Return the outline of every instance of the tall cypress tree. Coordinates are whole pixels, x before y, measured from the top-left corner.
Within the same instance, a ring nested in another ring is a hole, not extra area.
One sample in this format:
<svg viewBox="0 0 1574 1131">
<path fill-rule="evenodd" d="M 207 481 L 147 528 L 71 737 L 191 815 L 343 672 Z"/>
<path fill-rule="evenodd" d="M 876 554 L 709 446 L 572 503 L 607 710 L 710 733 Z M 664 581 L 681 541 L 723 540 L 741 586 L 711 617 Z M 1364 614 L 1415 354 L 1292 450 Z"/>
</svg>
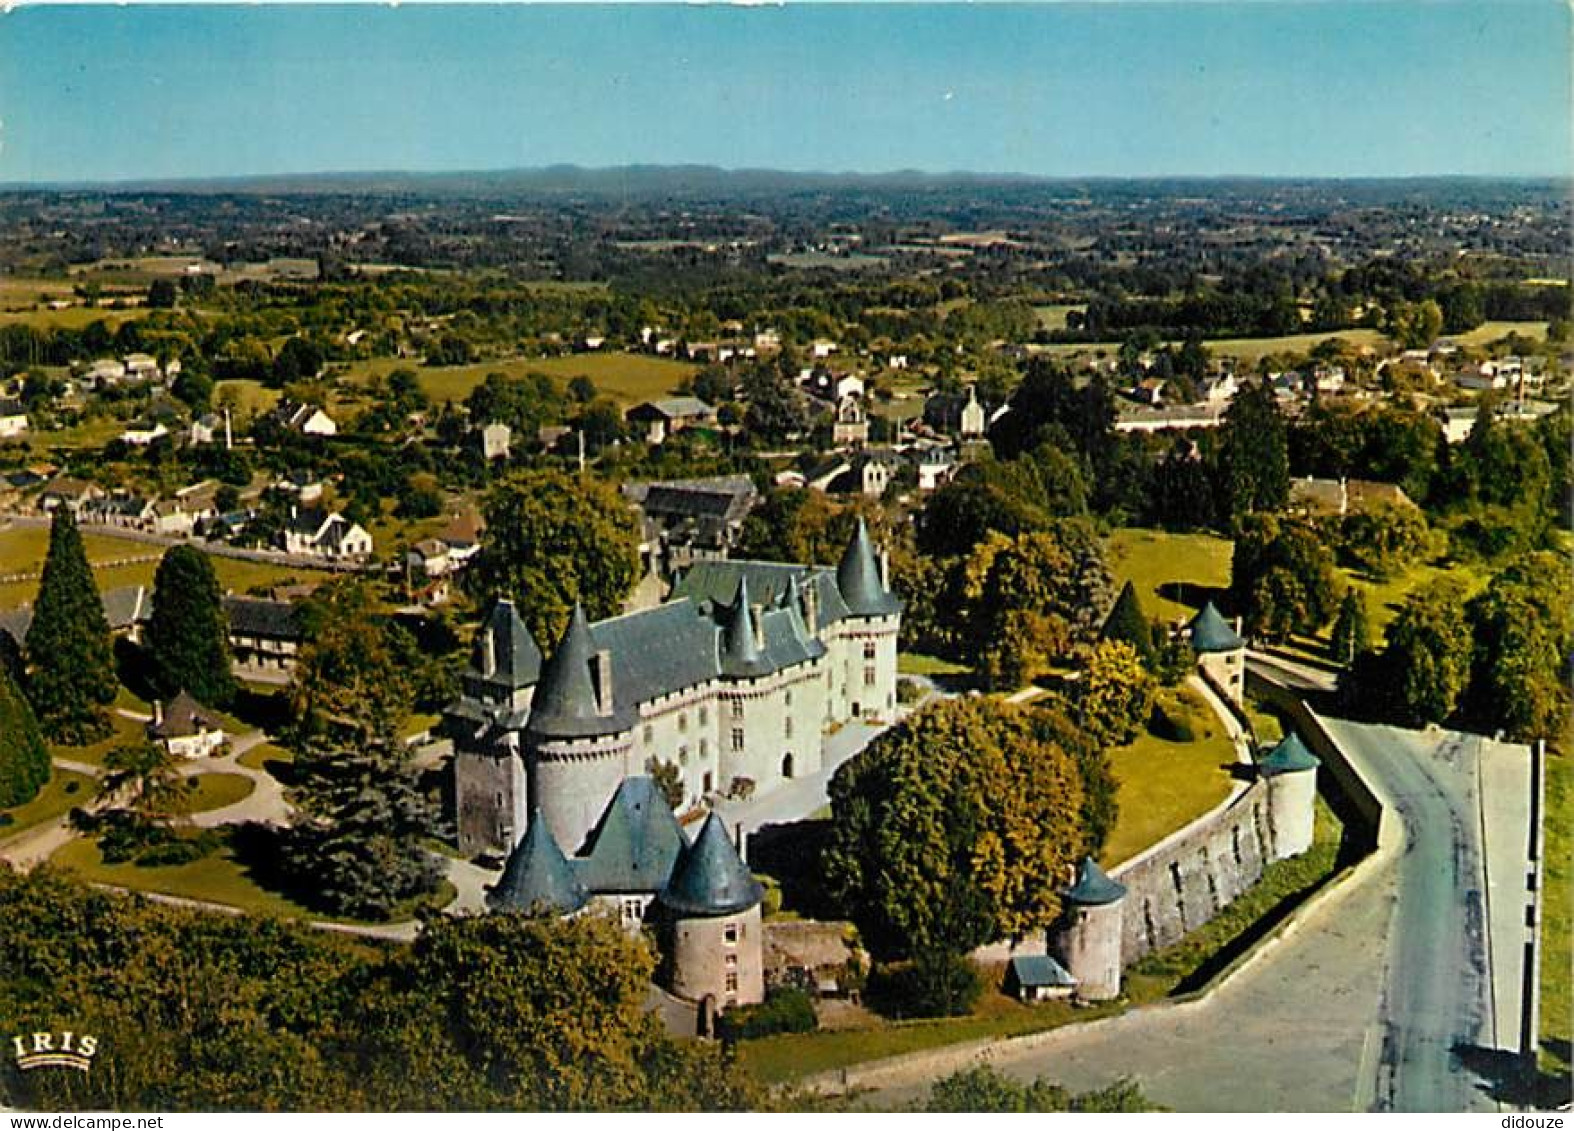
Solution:
<svg viewBox="0 0 1574 1131">
<path fill-rule="evenodd" d="M 233 697 L 235 689 L 220 588 L 208 555 L 193 547 L 179 544 L 166 551 L 156 573 L 151 616 L 146 634 L 155 690 L 168 697 L 184 689 L 203 703 L 225 707 Z"/>
<path fill-rule="evenodd" d="M 1153 630 L 1141 607 L 1140 599 L 1132 583 L 1129 579 L 1122 588 L 1102 630 L 1102 639 L 1128 643 L 1137 651 L 1139 658 L 1146 662 L 1153 657 Z"/>
<path fill-rule="evenodd" d="M 1224 520 L 1229 524 L 1254 511 L 1275 511 L 1287 501 L 1290 482 L 1288 454 L 1288 428 L 1266 377 L 1239 392 L 1224 416 L 1219 456 L 1224 500 Z"/>
<path fill-rule="evenodd" d="M 74 518 L 65 507 L 56 508 L 35 614 L 26 639 L 28 670 L 27 692 L 44 734 L 55 741 L 83 745 L 109 733 L 105 707 L 114 700 L 118 689 L 110 630 Z"/>
<path fill-rule="evenodd" d="M 9 808 L 31 801 L 50 777 L 51 769 L 50 757 L 34 715 L 25 698 L 4 667 L 0 665 L 0 808 Z"/>
</svg>

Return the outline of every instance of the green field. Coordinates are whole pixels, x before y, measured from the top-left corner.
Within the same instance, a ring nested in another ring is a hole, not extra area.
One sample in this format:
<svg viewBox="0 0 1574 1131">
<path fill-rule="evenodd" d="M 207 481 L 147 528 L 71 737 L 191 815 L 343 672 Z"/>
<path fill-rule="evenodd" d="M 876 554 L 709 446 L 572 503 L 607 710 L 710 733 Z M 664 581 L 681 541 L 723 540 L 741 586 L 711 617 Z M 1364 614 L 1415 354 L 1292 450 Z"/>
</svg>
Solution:
<svg viewBox="0 0 1574 1131">
<path fill-rule="evenodd" d="M 1541 1036 L 1543 1065 L 1567 1079 L 1571 1069 L 1570 1043 L 1574 1036 L 1574 986 L 1571 982 L 1571 972 L 1574 968 L 1574 934 L 1571 930 L 1571 905 L 1574 901 L 1574 809 L 1574 765 L 1567 754 L 1549 753 L 1546 762 L 1544 829 L 1545 835 L 1541 972 L 1542 996 Z"/>
<path fill-rule="evenodd" d="M 95 793 L 94 780 L 86 774 L 55 768 L 50 780 L 33 800 L 23 805 L 3 811 L 8 821 L 0 825 L 0 841 L 12 838 L 32 827 L 48 822 L 91 800 Z"/>
<path fill-rule="evenodd" d="M 95 564 L 94 578 L 101 591 L 132 585 L 151 586 L 164 547 L 90 532 L 82 535 L 89 562 Z M 215 556 L 211 557 L 221 588 L 243 594 L 254 586 L 272 586 L 294 581 L 323 581 L 331 575 L 320 571 Z M 41 570 L 48 542 L 48 530 L 41 527 L 17 527 L 0 531 L 0 577 Z M 24 580 L 0 582 L 0 608 L 11 608 L 34 601 L 39 583 L 36 577 Z M 111 567 L 98 564 L 134 557 L 147 560 Z"/>
<path fill-rule="evenodd" d="M 321 915 L 277 893 L 257 885 L 227 839 L 220 848 L 187 864 L 146 867 L 133 863 L 105 864 L 95 839 L 82 837 L 64 845 L 52 855 L 49 862 L 90 882 L 220 904 L 252 912 L 300 918 L 346 922 L 350 921 Z M 436 907 L 451 902 L 457 892 L 446 881 L 430 903 Z"/>
<path fill-rule="evenodd" d="M 1228 540 L 1207 534 L 1180 534 L 1146 529 L 1126 528 L 1115 531 L 1108 540 L 1109 563 L 1118 585 L 1128 580 L 1134 584 L 1145 612 L 1149 617 L 1169 621 L 1191 617 L 1200 606 L 1207 590 L 1226 588 L 1229 584 L 1233 544 Z M 1159 588 L 1167 583 L 1184 585 L 1183 602 L 1160 596 Z"/>
<path fill-rule="evenodd" d="M 65 328 L 80 330 L 97 321 L 103 321 L 112 331 L 124 322 L 145 317 L 148 311 L 142 308 L 117 310 L 101 308 L 74 306 L 59 310 L 45 308 L 41 309 L 19 310 L 14 309 L 0 310 L 0 325 L 22 324 L 40 328 Z"/>
<path fill-rule="evenodd" d="M 213 403 L 217 406 L 223 406 L 228 398 L 234 397 L 233 410 L 234 422 L 237 427 L 254 419 L 274 406 L 283 394 L 278 390 L 268 388 L 258 381 L 246 379 L 232 379 L 216 382 Z"/>
<path fill-rule="evenodd" d="M 107 753 L 118 746 L 140 741 L 145 733 L 145 723 L 131 719 L 112 711 L 109 717 L 112 734 L 98 742 L 85 746 L 74 746 L 51 744 L 50 749 L 53 756 L 93 766 L 103 766 Z"/>
<path fill-rule="evenodd" d="M 421 367 L 402 359 L 377 359 L 349 364 L 347 378 L 353 383 L 373 374 L 385 375 L 399 368 L 414 369 L 422 387 L 434 402 L 461 401 L 492 372 L 516 376 L 537 371 L 565 381 L 577 376 L 588 376 L 601 392 L 627 406 L 670 395 L 680 382 L 699 370 L 697 365 L 644 355 L 610 352 L 577 354 L 563 357 L 502 359 L 455 367 Z"/>
<path fill-rule="evenodd" d="M 1472 596 L 1486 585 L 1491 577 L 1481 565 L 1453 563 L 1445 564 L 1425 563 L 1414 565 L 1392 578 L 1380 581 L 1356 574 L 1346 568 L 1339 571 L 1350 585 L 1361 591 L 1365 596 L 1374 643 L 1381 643 L 1387 628 L 1410 593 L 1431 587 L 1446 576 L 1464 583 L 1468 595 Z"/>
<path fill-rule="evenodd" d="M 1480 347 L 1514 333 L 1541 341 L 1546 337 L 1547 323 L 1539 321 L 1488 321 L 1471 331 L 1453 336 L 1455 342 L 1468 347 Z"/>
<path fill-rule="evenodd" d="M 1216 716 L 1189 691 L 1185 691 L 1186 709 L 1197 737 L 1192 743 L 1175 743 L 1144 732 L 1133 743 L 1110 750 L 1111 768 L 1119 787 L 1117 821 L 1100 857 L 1107 868 L 1131 858 L 1226 800 L 1233 782 L 1228 768 L 1235 760 L 1235 749 Z"/>
<path fill-rule="evenodd" d="M 232 773 L 214 772 L 196 775 L 192 780 L 196 787 L 190 798 L 189 812 L 196 813 L 220 809 L 239 802 L 251 794 L 256 787 L 248 776 Z"/>
<path fill-rule="evenodd" d="M 1086 304 L 1049 304 L 1036 306 L 1033 309 L 1041 329 L 1052 332 L 1067 329 L 1067 315 L 1075 311 L 1085 311 Z"/>
<path fill-rule="evenodd" d="M 942 676 L 951 675 L 969 675 L 972 671 L 968 666 L 938 657 L 920 653 L 900 652 L 897 657 L 898 673 L 904 675 Z"/>
</svg>

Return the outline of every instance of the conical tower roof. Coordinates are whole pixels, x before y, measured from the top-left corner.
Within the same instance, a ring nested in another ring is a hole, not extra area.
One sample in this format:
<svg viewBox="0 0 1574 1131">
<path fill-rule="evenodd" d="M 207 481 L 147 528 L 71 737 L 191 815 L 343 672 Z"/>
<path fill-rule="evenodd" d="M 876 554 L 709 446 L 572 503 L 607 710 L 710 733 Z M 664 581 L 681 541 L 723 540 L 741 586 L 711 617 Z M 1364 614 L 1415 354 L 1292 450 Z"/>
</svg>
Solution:
<svg viewBox="0 0 1574 1131">
<path fill-rule="evenodd" d="M 499 598 L 494 604 L 475 639 L 472 658 L 472 670 L 483 679 L 517 689 L 535 683 L 541 676 L 542 654 L 525 626 L 513 601 Z"/>
<path fill-rule="evenodd" d="M 667 885 L 687 842 L 664 796 L 650 776 L 627 777 L 619 786 L 595 830 L 590 849 L 578 862 L 579 876 L 593 893 L 659 892 Z"/>
<path fill-rule="evenodd" d="M 587 737 L 615 733 L 626 728 L 609 715 L 600 714 L 591 668 L 596 651 L 596 643 L 582 606 L 576 603 L 568 624 L 556 650 L 544 666 L 540 682 L 533 697 L 527 731 L 531 736 L 545 739 Z"/>
<path fill-rule="evenodd" d="M 1246 647 L 1245 642 L 1234 630 L 1218 611 L 1212 601 L 1208 601 L 1187 626 L 1193 650 L 1200 653 L 1235 651 Z"/>
<path fill-rule="evenodd" d="M 1075 883 L 1062 893 L 1064 899 L 1069 902 L 1085 906 L 1095 906 L 1113 903 L 1124 897 L 1127 890 L 1124 885 L 1112 879 L 1102 870 L 1091 856 L 1086 856 L 1079 866 Z"/>
<path fill-rule="evenodd" d="M 590 898 L 552 834 L 538 807 L 531 813 L 526 834 L 510 854 L 500 881 L 487 896 L 487 903 L 493 910 L 541 915 L 568 915 L 580 910 Z"/>
<path fill-rule="evenodd" d="M 681 915 L 710 917 L 736 913 L 757 905 L 764 897 L 764 888 L 750 873 L 733 846 L 719 817 L 713 812 L 707 819 L 695 841 L 682 856 L 669 884 L 659 897 L 667 907 Z"/>
<path fill-rule="evenodd" d="M 1288 773 L 1315 770 L 1320 764 L 1320 760 L 1309 751 L 1295 732 L 1290 732 L 1268 755 L 1258 760 L 1257 765 L 1260 775 L 1270 777 Z"/>
<path fill-rule="evenodd" d="M 900 602 L 885 589 L 865 520 L 860 516 L 853 537 L 842 557 L 837 569 L 837 584 L 843 600 L 854 616 L 879 616 L 892 615 L 900 611 Z"/>
<path fill-rule="evenodd" d="M 737 594 L 730 617 L 722 631 L 721 665 L 724 673 L 730 675 L 745 675 L 754 674 L 763 668 L 763 657 L 757 633 L 756 613 L 750 602 L 747 574 L 740 577 Z"/>
</svg>

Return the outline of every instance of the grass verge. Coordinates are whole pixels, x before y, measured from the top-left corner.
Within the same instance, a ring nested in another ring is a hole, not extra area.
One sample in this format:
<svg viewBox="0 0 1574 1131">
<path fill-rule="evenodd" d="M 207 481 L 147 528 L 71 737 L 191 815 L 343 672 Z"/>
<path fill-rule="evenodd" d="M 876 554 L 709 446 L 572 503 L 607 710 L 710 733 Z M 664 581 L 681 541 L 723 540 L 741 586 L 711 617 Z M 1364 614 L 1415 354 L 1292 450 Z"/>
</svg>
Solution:
<svg viewBox="0 0 1574 1131">
<path fill-rule="evenodd" d="M 94 779 L 82 773 L 55 768 L 49 781 L 32 801 L 3 811 L 4 823 L 0 823 L 0 842 L 11 839 L 30 829 L 67 813 L 74 807 L 85 804 L 93 798 L 95 790 Z"/>
<path fill-rule="evenodd" d="M 190 798 L 190 812 L 197 813 L 220 809 L 239 802 L 251 794 L 255 788 L 254 782 L 247 776 L 233 773 L 214 772 L 200 774 L 191 779 L 196 787 Z"/>
</svg>

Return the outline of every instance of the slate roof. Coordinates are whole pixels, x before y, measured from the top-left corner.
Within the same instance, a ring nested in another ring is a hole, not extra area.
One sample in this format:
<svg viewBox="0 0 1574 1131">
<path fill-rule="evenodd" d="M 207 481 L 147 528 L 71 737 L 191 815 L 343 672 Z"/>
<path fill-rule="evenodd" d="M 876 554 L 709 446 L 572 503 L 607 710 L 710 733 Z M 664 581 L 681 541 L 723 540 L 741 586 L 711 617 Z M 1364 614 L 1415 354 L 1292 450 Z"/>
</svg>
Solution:
<svg viewBox="0 0 1574 1131">
<path fill-rule="evenodd" d="M 599 647 L 581 605 L 576 604 L 562 638 L 542 671 L 540 682 L 534 694 L 528 725 L 529 733 L 544 738 L 586 738 L 618 733 L 630 729 L 637 720 L 637 714 L 630 706 L 602 714 L 591 669 Z"/>
<path fill-rule="evenodd" d="M 1075 978 L 1050 955 L 1018 955 L 1011 958 L 1009 962 L 1010 973 L 1016 984 L 1023 987 L 1034 988 L 1040 987 L 1067 988 L 1075 986 Z"/>
<path fill-rule="evenodd" d="M 541 652 L 523 623 L 513 602 L 500 598 L 493 606 L 475 639 L 469 676 L 515 690 L 534 684 L 540 678 L 542 662 Z"/>
<path fill-rule="evenodd" d="M 861 616 L 885 616 L 900 613 L 901 603 L 884 587 L 866 524 L 860 516 L 854 535 L 837 568 L 837 583 L 843 599 L 852 613 Z"/>
<path fill-rule="evenodd" d="M 526 833 L 510 854 L 499 883 L 486 896 L 487 905 L 494 910 L 530 914 L 566 915 L 578 911 L 588 902 L 589 893 L 552 835 L 538 807 L 531 812 Z"/>
<path fill-rule="evenodd" d="M 838 587 L 835 572 L 825 567 L 787 563 L 740 560 L 707 560 L 694 563 L 675 584 L 673 597 L 688 597 L 702 606 L 729 606 L 733 604 L 741 580 L 747 576 L 750 591 L 755 600 L 768 605 L 777 605 L 790 584 L 796 581 L 801 591 L 812 588 L 819 600 L 819 618 L 821 625 L 833 623 L 849 615 L 849 610 Z"/>
<path fill-rule="evenodd" d="M 759 495 L 752 481 L 746 474 L 715 477 L 625 484 L 623 494 L 647 514 L 669 520 L 683 518 L 710 518 L 725 522 L 740 522 Z"/>
<path fill-rule="evenodd" d="M 629 410 L 626 415 L 631 419 L 640 420 L 647 420 L 653 417 L 669 419 L 706 418 L 714 416 L 716 410 L 704 401 L 690 396 L 681 396 L 642 403 Z"/>
<path fill-rule="evenodd" d="M 1266 756 L 1257 761 L 1258 772 L 1266 778 L 1283 774 L 1317 769 L 1321 761 L 1308 750 L 1295 732 L 1291 732 Z"/>
<path fill-rule="evenodd" d="M 659 897 L 663 904 L 680 915 L 706 917 L 733 914 L 757 905 L 764 897 L 764 887 L 751 875 L 736 851 L 719 816 L 712 812 L 708 817 L 695 841 L 682 856 L 670 882 Z"/>
<path fill-rule="evenodd" d="M 757 638 L 755 610 L 751 607 L 746 575 L 740 581 L 734 605 L 722 628 L 720 667 L 725 674 L 736 676 L 752 676 L 762 674 L 769 670 L 764 662 L 763 649 L 763 634 Z"/>
<path fill-rule="evenodd" d="M 145 586 L 128 586 L 104 591 L 101 598 L 107 623 L 112 631 L 122 631 L 147 621 L 151 615 L 151 591 Z"/>
<path fill-rule="evenodd" d="M 1123 898 L 1127 890 L 1125 886 L 1107 876 L 1090 855 L 1084 858 L 1078 869 L 1075 883 L 1061 894 L 1067 902 L 1086 906 L 1095 906 L 1109 904 Z"/>
<path fill-rule="evenodd" d="M 1205 653 L 1234 651 L 1246 647 L 1245 642 L 1221 615 L 1210 600 L 1187 626 L 1194 652 Z"/>
<path fill-rule="evenodd" d="M 182 691 L 164 706 L 161 720 L 149 726 L 149 733 L 156 738 L 180 738 L 193 736 L 203 732 L 221 729 L 212 713 L 187 692 Z"/>
<path fill-rule="evenodd" d="M 238 596 L 225 596 L 222 603 L 233 635 L 300 641 L 305 638 L 296 606 L 290 602 Z"/>
<path fill-rule="evenodd" d="M 622 781 L 591 837 L 589 851 L 574 862 L 582 885 L 594 893 L 658 892 L 666 887 L 688 842 L 655 782 L 647 776 L 632 776 Z"/>
</svg>

